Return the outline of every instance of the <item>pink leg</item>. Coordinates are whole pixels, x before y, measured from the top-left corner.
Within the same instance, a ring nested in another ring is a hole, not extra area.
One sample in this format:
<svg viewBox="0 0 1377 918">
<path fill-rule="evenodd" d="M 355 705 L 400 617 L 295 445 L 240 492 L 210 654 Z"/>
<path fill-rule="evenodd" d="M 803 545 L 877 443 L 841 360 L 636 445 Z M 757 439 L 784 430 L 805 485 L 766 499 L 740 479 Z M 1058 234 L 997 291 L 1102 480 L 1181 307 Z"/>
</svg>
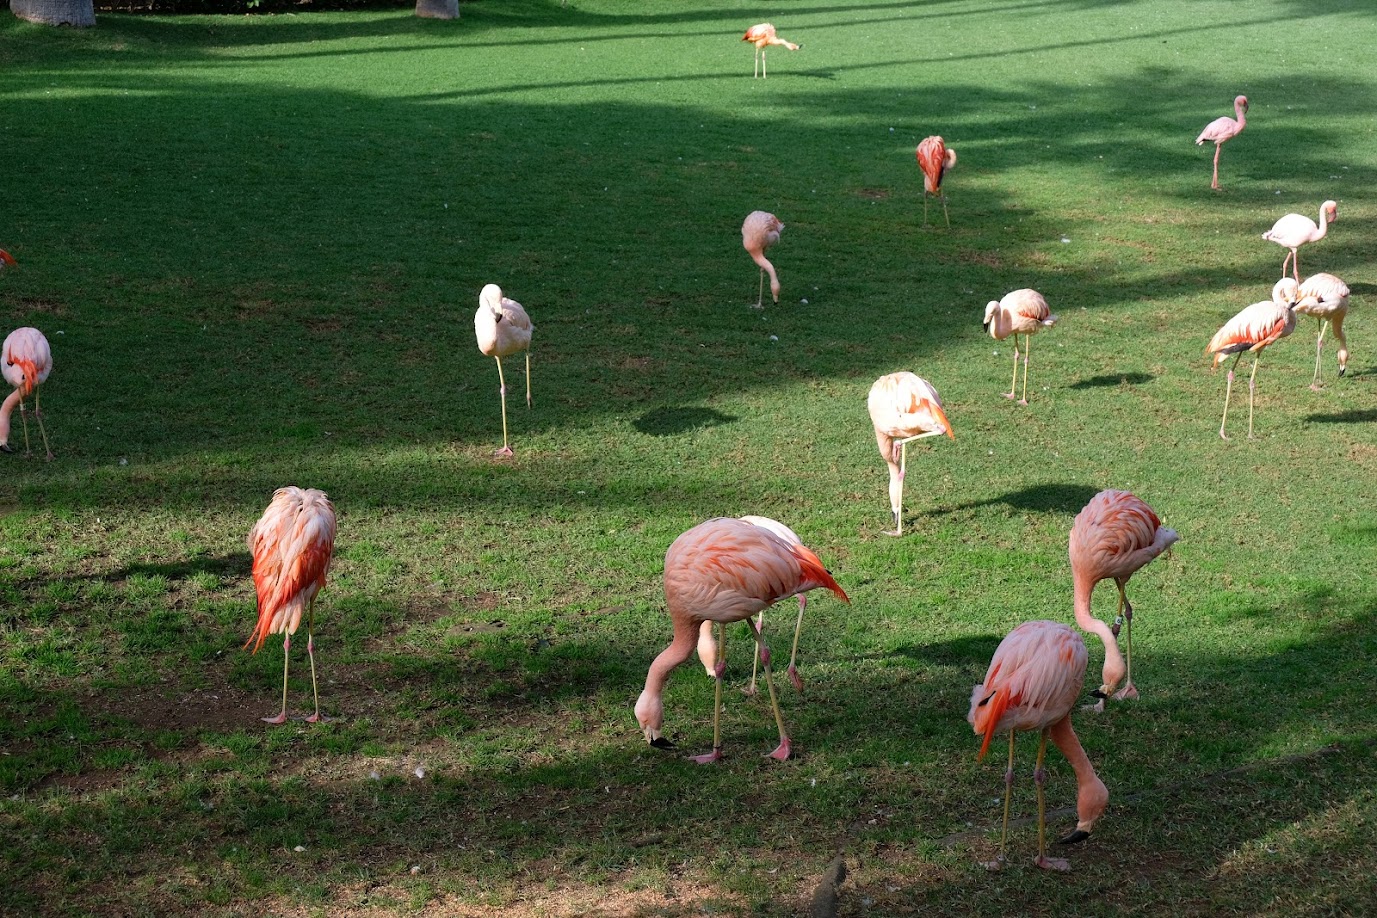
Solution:
<svg viewBox="0 0 1377 918">
<path fill-rule="evenodd" d="M 286 722 L 287 718 L 286 705 L 287 707 L 288 666 L 289 662 L 290 634 L 284 635 L 284 665 L 282 710 L 278 716 L 260 718 L 263 722 L 275 725 L 280 725 Z"/>
<path fill-rule="evenodd" d="M 1212 189 L 1219 190 L 1218 175 L 1218 164 L 1222 144 L 1217 143 L 1214 159 L 1212 185 Z"/>
</svg>

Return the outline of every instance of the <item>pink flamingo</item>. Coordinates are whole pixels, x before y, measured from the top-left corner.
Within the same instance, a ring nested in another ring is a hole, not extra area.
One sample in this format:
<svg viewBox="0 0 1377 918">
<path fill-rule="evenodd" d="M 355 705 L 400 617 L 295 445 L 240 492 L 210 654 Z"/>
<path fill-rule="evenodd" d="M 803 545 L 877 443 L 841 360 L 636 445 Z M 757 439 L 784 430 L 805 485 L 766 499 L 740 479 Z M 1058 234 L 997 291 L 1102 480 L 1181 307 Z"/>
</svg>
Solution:
<svg viewBox="0 0 1377 918">
<path fill-rule="evenodd" d="M 1196 138 L 1195 145 L 1202 145 L 1207 142 L 1212 142 L 1216 145 L 1213 168 L 1212 189 L 1219 190 L 1218 175 L 1218 163 L 1222 144 L 1242 132 L 1246 125 L 1246 115 L 1249 105 L 1247 97 L 1239 94 L 1234 101 L 1236 119 L 1223 116 L 1209 123 Z"/>
<path fill-rule="evenodd" d="M 1327 233 L 1328 225 L 1337 220 L 1337 203 L 1330 200 L 1324 202 L 1320 209 L 1320 221 L 1318 225 L 1307 217 L 1300 214 L 1288 214 L 1277 220 L 1269 231 L 1261 235 L 1264 240 L 1272 241 L 1288 249 L 1290 253 L 1284 258 L 1281 275 L 1285 278 L 1287 262 L 1291 260 L 1295 279 L 1299 284 L 1298 248 L 1302 245 L 1324 238 Z"/>
<path fill-rule="evenodd" d="M 663 692 L 670 672 L 693 654 L 703 621 L 718 622 L 719 636 L 714 674 L 716 681 L 713 752 L 692 758 L 702 765 L 722 759 L 721 728 L 722 687 L 725 670 L 725 624 L 746 620 L 757 647 L 781 742 L 769 757 L 782 761 L 791 755 L 791 742 L 784 727 L 772 678 L 770 652 L 751 616 L 781 599 L 825 586 L 846 603 L 850 600 L 812 551 L 801 545 L 792 545 L 769 529 L 739 519 L 715 518 L 700 524 L 680 535 L 666 552 L 663 587 L 674 630 L 673 640 L 650 664 L 644 688 L 634 708 L 638 722 L 649 744 L 661 748 L 673 748 L 663 736 Z"/>
<path fill-rule="evenodd" d="M 756 67 L 754 76 L 760 78 L 766 78 L 765 53 L 768 46 L 773 45 L 780 45 L 791 51 L 796 51 L 801 48 L 801 44 L 792 43 L 777 36 L 775 27 L 769 23 L 760 23 L 749 28 L 743 36 L 742 41 L 754 43 Z"/>
<path fill-rule="evenodd" d="M 1046 812 L 1044 788 L 1047 776 L 1044 763 L 1049 736 L 1071 764 L 1077 780 L 1077 828 L 1058 841 L 1064 845 L 1086 840 L 1109 802 L 1108 790 L 1095 772 L 1072 727 L 1071 714 L 1083 684 L 1088 656 L 1083 640 L 1068 625 L 1040 620 L 1021 623 L 999 644 L 983 682 L 974 686 L 968 718 L 976 734 L 984 736 L 979 756 L 983 759 L 996 732 L 1009 732 L 1009 756 L 1005 779 L 1004 815 L 999 857 L 984 866 L 997 870 L 1004 864 L 1012 789 L 1015 733 L 1022 731 L 1040 730 L 1040 741 L 1034 779 L 1037 791 L 1039 853 L 1034 862 L 1040 868 L 1064 871 L 1070 869 L 1067 860 L 1047 857 L 1045 833 Z"/>
<path fill-rule="evenodd" d="M 6 267 L 12 267 L 17 265 L 17 262 L 11 254 L 0 248 L 0 270 L 2 270 Z"/>
<path fill-rule="evenodd" d="M 1027 406 L 1027 367 L 1030 348 L 1031 335 L 1055 324 L 1058 317 L 1052 314 L 1045 299 L 1035 290 L 1025 288 L 1010 292 L 999 301 L 990 301 L 985 309 L 984 326 L 994 340 L 1001 341 L 1010 336 L 1014 336 L 1013 375 L 1010 393 L 1004 394 L 1006 398 L 1013 399 L 1018 376 L 1018 335 L 1023 333 L 1025 341 L 1023 395 L 1018 404 Z"/>
<path fill-rule="evenodd" d="M 1217 367 L 1230 353 L 1236 355 L 1234 363 L 1228 371 L 1224 409 L 1219 433 L 1222 439 L 1229 439 L 1225 432 L 1225 425 L 1236 364 L 1244 351 L 1256 353 L 1249 385 L 1250 398 L 1249 411 L 1249 439 L 1253 439 L 1253 416 L 1255 392 L 1255 375 L 1261 351 L 1274 342 L 1291 334 L 1296 324 L 1295 312 L 1300 298 L 1298 283 L 1290 277 L 1284 277 L 1273 286 L 1272 300 L 1255 303 L 1240 311 L 1219 329 L 1208 344 L 1205 353 L 1214 355 L 1213 367 Z"/>
<path fill-rule="evenodd" d="M 906 467 L 906 447 L 909 442 L 927 437 L 944 435 L 955 438 L 937 392 L 928 381 L 910 372 L 898 372 L 878 378 L 869 392 L 868 409 L 874 428 L 879 451 L 889 470 L 889 496 L 896 530 L 884 532 L 895 537 L 902 535 L 902 498 Z"/>
<path fill-rule="evenodd" d="M 778 304 L 781 287 L 774 266 L 765 256 L 764 251 L 778 242 L 785 225 L 773 214 L 757 210 L 748 215 L 743 222 L 741 231 L 744 248 L 761 268 L 757 308 L 763 308 L 763 296 L 764 276 L 768 272 L 773 300 Z"/>
<path fill-rule="evenodd" d="M 1131 628 L 1133 609 L 1127 598 L 1125 588 L 1132 575 L 1165 551 L 1180 538 L 1175 531 L 1161 526 L 1158 516 L 1145 502 L 1127 491 L 1105 490 L 1095 495 L 1076 517 L 1069 538 L 1069 556 L 1073 574 L 1075 619 L 1080 629 L 1098 636 L 1104 644 L 1106 654 L 1096 710 L 1104 710 L 1104 699 L 1127 674 L 1124 688 L 1111 697 L 1117 699 L 1134 699 L 1139 696 L 1131 676 Z M 1113 578 L 1119 593 L 1119 608 L 1112 628 L 1091 615 L 1091 597 L 1096 583 Z M 1117 639 L 1121 622 L 1127 624 L 1127 665 L 1119 654 Z"/>
<path fill-rule="evenodd" d="M 1337 355 L 1340 377 L 1345 376 L 1347 360 L 1349 355 L 1342 326 L 1347 313 L 1349 288 L 1340 278 L 1328 273 L 1316 273 L 1300 284 L 1299 293 L 1301 299 L 1296 308 L 1296 312 L 1314 316 L 1317 320 L 1319 331 L 1317 342 L 1315 370 L 1310 388 L 1317 391 L 1320 387 L 1322 343 L 1326 327 L 1332 328 L 1339 345 Z"/>
<path fill-rule="evenodd" d="M 503 429 L 503 447 L 494 452 L 494 456 L 512 457 L 513 453 L 508 443 L 507 413 L 505 407 L 505 380 L 501 366 L 501 357 L 525 351 L 526 361 L 527 405 L 531 407 L 529 346 L 534 328 L 527 313 L 519 303 L 503 296 L 501 289 L 497 284 L 486 284 L 480 293 L 480 305 L 475 315 L 474 324 L 478 346 L 482 354 L 496 358 L 499 374 Z"/>
<path fill-rule="evenodd" d="M 0 347 L 0 369 L 4 380 L 15 389 L 0 406 L 0 451 L 14 452 L 8 443 L 11 415 L 16 402 L 20 409 L 25 441 L 25 455 L 31 455 L 27 425 L 27 416 L 24 400 L 32 392 L 34 399 L 34 415 L 39 425 L 47 460 L 52 460 L 54 456 L 48 444 L 39 403 L 38 386 L 47 380 L 52 370 L 52 356 L 48 341 L 40 331 L 31 327 L 22 327 L 10 333 Z"/>
<path fill-rule="evenodd" d="M 276 490 L 268 507 L 249 533 L 248 546 L 253 557 L 253 578 L 256 586 L 258 615 L 255 628 L 244 648 L 252 644 L 255 655 L 269 634 L 284 633 L 283 705 L 279 716 L 261 718 L 269 724 L 285 724 L 287 717 L 287 682 L 291 636 L 297 631 L 303 611 L 307 611 L 308 647 L 316 712 L 305 719 L 312 724 L 321 720 L 314 656 L 313 633 L 313 609 L 317 593 L 325 586 L 336 534 L 336 519 L 333 505 L 322 491 L 288 486 Z"/>
<path fill-rule="evenodd" d="M 941 136 L 934 135 L 926 138 L 916 148 L 915 154 L 924 178 L 924 225 L 927 224 L 928 195 L 938 196 L 942 202 L 946 224 L 950 226 L 947 208 L 947 200 L 941 189 L 941 184 L 946 170 L 951 168 L 957 163 L 957 155 L 955 151 L 946 147 L 944 140 Z"/>
</svg>

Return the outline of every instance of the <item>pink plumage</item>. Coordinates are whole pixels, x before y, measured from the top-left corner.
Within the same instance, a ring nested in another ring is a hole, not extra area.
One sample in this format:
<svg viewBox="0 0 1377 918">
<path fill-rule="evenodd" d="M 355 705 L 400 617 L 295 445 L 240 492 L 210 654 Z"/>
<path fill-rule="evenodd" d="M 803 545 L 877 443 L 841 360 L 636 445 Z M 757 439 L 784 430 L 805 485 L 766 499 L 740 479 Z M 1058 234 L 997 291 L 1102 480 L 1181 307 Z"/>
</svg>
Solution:
<svg viewBox="0 0 1377 918">
<path fill-rule="evenodd" d="M 6 267 L 12 267 L 17 265 L 17 261 L 11 254 L 0 248 L 0 270 L 2 270 Z"/>
<path fill-rule="evenodd" d="M 889 494 L 895 529 L 887 534 L 902 535 L 902 499 L 906 474 L 906 446 L 909 441 L 930 436 L 944 435 L 954 440 L 954 434 L 936 389 L 926 380 L 910 372 L 903 371 L 883 376 L 876 380 L 868 395 L 867 404 L 879 451 L 889 470 Z"/>
<path fill-rule="evenodd" d="M 765 53 L 767 48 L 772 45 L 778 45 L 792 51 L 798 51 L 802 46 L 778 37 L 775 26 L 769 23 L 760 23 L 747 29 L 741 41 L 753 43 L 755 50 L 755 59 L 756 65 L 755 76 L 759 78 L 768 77 L 765 68 Z"/>
<path fill-rule="evenodd" d="M 743 222 L 741 230 L 743 246 L 753 260 L 760 268 L 760 281 L 757 308 L 763 306 L 763 291 L 764 277 L 768 272 L 773 301 L 778 303 L 781 286 L 774 265 L 765 257 L 765 251 L 777 243 L 785 226 L 774 214 L 758 210 L 750 213 Z"/>
<path fill-rule="evenodd" d="M 31 454 L 27 430 L 27 411 L 24 400 L 31 394 L 34 398 L 34 414 L 39 424 L 47 459 L 51 460 L 53 455 L 49 447 L 39 405 L 38 387 L 48 379 L 53 365 L 51 350 L 46 337 L 36 328 L 22 327 L 11 332 L 0 346 L 0 369 L 6 382 L 14 389 L 0 406 L 0 451 L 14 452 L 8 443 L 11 416 L 15 405 L 19 406 L 23 425 L 26 455 Z"/>
<path fill-rule="evenodd" d="M 1212 188 L 1218 191 L 1218 163 L 1222 144 L 1242 132 L 1246 125 L 1246 113 L 1250 104 L 1246 96 L 1240 95 L 1234 99 L 1235 118 L 1223 116 L 1209 123 L 1195 140 L 1197 146 L 1211 141 L 1216 144 L 1213 166 Z"/>
<path fill-rule="evenodd" d="M 480 304 L 474 318 L 475 334 L 480 352 L 495 359 L 498 367 L 503 431 L 503 446 L 494 452 L 494 456 L 511 457 L 513 452 L 509 445 L 507 415 L 505 407 L 505 377 L 502 369 L 501 358 L 525 351 L 526 377 L 526 399 L 529 409 L 531 405 L 530 376 L 530 345 L 534 328 L 528 315 L 521 304 L 503 295 L 501 288 L 495 284 L 486 284 L 480 292 Z"/>
<path fill-rule="evenodd" d="M 1271 300 L 1252 304 L 1235 315 L 1218 330 L 1207 346 L 1205 354 L 1214 354 L 1213 366 L 1217 367 L 1227 355 L 1235 354 L 1235 360 L 1228 370 L 1225 401 L 1219 434 L 1224 439 L 1229 439 L 1225 432 L 1227 414 L 1236 364 L 1244 352 L 1256 352 L 1249 383 L 1249 439 L 1253 439 L 1253 421 L 1256 372 L 1262 349 L 1293 332 L 1296 322 L 1295 313 L 1300 297 L 1298 284 L 1292 277 L 1284 277 L 1273 286 Z"/>
<path fill-rule="evenodd" d="M 1322 344 L 1326 326 L 1332 329 L 1339 343 L 1337 358 L 1340 378 L 1345 375 L 1349 353 L 1347 349 L 1343 326 L 1348 309 L 1349 286 L 1337 276 L 1326 273 L 1316 273 L 1302 282 L 1299 289 L 1300 300 L 1295 311 L 1316 317 L 1318 325 L 1315 369 L 1312 378 L 1311 388 L 1316 391 L 1320 388 Z"/>
<path fill-rule="evenodd" d="M 940 197 L 943 203 L 944 215 L 948 226 L 946 198 L 942 191 L 942 181 L 946 171 L 956 165 L 957 157 L 955 150 L 949 149 L 941 136 L 933 135 L 922 140 L 915 151 L 916 158 L 924 177 L 924 225 L 927 221 L 927 196 L 932 195 Z"/>
<path fill-rule="evenodd" d="M 1301 214 L 1288 214 L 1277 220 L 1269 231 L 1261 235 L 1264 240 L 1272 241 L 1289 250 L 1288 255 L 1284 258 L 1281 273 L 1284 278 L 1288 261 L 1293 261 L 1293 277 L 1299 284 L 1298 248 L 1303 245 L 1326 237 L 1329 224 L 1337 220 L 1337 203 L 1329 199 L 1321 205 L 1318 223 Z"/>
<path fill-rule="evenodd" d="M 1023 394 L 1018 404 L 1027 405 L 1027 367 L 1032 335 L 1055 325 L 1058 317 L 1051 313 L 1045 298 L 1034 289 L 1024 288 L 1007 293 L 1000 301 L 990 301 L 987 305 L 984 316 L 984 327 L 995 340 L 1003 340 L 1011 335 L 1014 337 L 1013 374 L 1010 392 L 1003 396 L 1013 400 L 1017 383 L 1019 355 L 1018 336 L 1024 335 L 1024 371 Z"/>
</svg>

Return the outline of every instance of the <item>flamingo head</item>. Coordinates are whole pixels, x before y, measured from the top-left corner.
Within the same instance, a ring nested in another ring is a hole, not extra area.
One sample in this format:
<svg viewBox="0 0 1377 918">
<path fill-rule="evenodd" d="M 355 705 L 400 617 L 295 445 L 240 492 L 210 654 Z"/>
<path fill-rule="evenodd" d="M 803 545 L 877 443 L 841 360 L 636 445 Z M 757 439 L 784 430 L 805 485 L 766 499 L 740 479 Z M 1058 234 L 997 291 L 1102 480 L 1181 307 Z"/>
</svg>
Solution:
<svg viewBox="0 0 1377 918">
<path fill-rule="evenodd" d="M 1329 200 L 1322 205 L 1322 210 L 1328 222 L 1333 222 L 1337 220 L 1337 206 L 1336 202 Z"/>
<path fill-rule="evenodd" d="M 6 251 L 0 248 L 0 268 L 17 265 L 17 261 Z"/>
<path fill-rule="evenodd" d="M 502 312 L 501 306 L 503 295 L 500 286 L 491 283 L 484 286 L 480 293 L 480 305 L 490 310 L 500 319 Z"/>
<path fill-rule="evenodd" d="M 1242 113 L 1247 113 L 1249 106 L 1249 102 L 1246 96 L 1240 95 L 1234 99 L 1234 105 L 1236 110 Z"/>
<path fill-rule="evenodd" d="M 991 324 L 994 320 L 1000 305 L 998 301 L 990 301 L 985 310 L 983 322 L 983 326 L 987 331 L 990 330 Z"/>
<path fill-rule="evenodd" d="M 1293 278 L 1287 277 L 1277 281 L 1272 290 L 1272 298 L 1275 303 L 1284 305 L 1291 309 L 1295 309 L 1297 305 L 1301 300 L 1299 286 Z"/>
<path fill-rule="evenodd" d="M 635 715 L 648 743 L 658 748 L 673 748 L 673 744 L 662 736 L 663 716 L 663 702 L 659 695 L 647 690 L 642 692 L 635 706 Z"/>
</svg>

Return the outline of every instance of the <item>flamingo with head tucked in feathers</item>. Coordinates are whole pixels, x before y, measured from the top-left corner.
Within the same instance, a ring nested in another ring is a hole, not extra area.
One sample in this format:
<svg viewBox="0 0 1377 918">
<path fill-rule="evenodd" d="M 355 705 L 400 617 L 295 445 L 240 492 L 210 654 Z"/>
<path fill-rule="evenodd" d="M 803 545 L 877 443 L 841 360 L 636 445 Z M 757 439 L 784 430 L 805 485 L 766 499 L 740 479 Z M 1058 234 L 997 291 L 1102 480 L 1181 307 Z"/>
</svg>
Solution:
<svg viewBox="0 0 1377 918">
<path fill-rule="evenodd" d="M 955 150 L 948 148 L 941 136 L 934 135 L 926 138 L 918 145 L 915 152 L 916 158 L 924 177 L 924 225 L 927 224 L 928 195 L 939 197 L 942 203 L 946 225 L 950 226 L 946 198 L 942 190 L 942 181 L 946 171 L 956 165 L 957 157 Z"/>
<path fill-rule="evenodd" d="M 801 48 L 801 44 L 796 44 L 783 39 L 777 35 L 775 27 L 769 23 L 760 23 L 749 28 L 743 36 L 742 41 L 751 42 L 755 47 L 755 59 L 756 67 L 754 76 L 758 78 L 766 78 L 765 55 L 768 46 L 779 45 L 794 52 Z"/>
<path fill-rule="evenodd" d="M 10 333 L 0 347 L 0 371 L 5 379 L 14 389 L 0 406 L 0 451 L 14 452 L 8 443 L 11 416 L 16 403 L 20 410 L 25 442 L 25 455 L 31 455 L 27 426 L 27 414 L 24 400 L 32 393 L 34 400 L 34 415 L 39 425 L 47 460 L 54 458 L 48 443 L 39 402 L 39 386 L 47 380 L 52 370 L 52 353 L 46 337 L 36 328 L 22 327 Z"/>
<path fill-rule="evenodd" d="M 1214 355 L 1213 367 L 1217 367 L 1229 354 L 1236 355 L 1227 375 L 1226 396 L 1219 434 L 1224 439 L 1229 439 L 1224 431 L 1236 364 L 1244 351 L 1256 354 L 1249 383 L 1249 439 L 1253 439 L 1253 417 L 1255 393 L 1255 377 L 1261 351 L 1274 342 L 1291 334 L 1296 324 L 1296 310 L 1300 299 L 1299 286 L 1291 277 L 1284 277 L 1273 286 L 1271 300 L 1252 304 L 1235 315 L 1214 334 L 1204 353 Z"/>
<path fill-rule="evenodd" d="M 1288 214 L 1278 219 L 1270 230 L 1262 235 L 1263 240 L 1273 241 L 1290 251 L 1284 259 L 1281 274 L 1285 278 L 1288 261 L 1292 263 L 1294 279 L 1299 283 L 1298 248 L 1303 245 L 1326 237 L 1329 224 L 1337 221 L 1337 203 L 1329 199 L 1321 205 L 1318 224 L 1302 214 Z"/>
<path fill-rule="evenodd" d="M 1326 273 L 1315 273 L 1300 284 L 1299 293 L 1301 299 L 1296 308 L 1297 312 L 1316 317 L 1318 326 L 1315 368 L 1310 388 L 1316 391 L 1320 389 L 1322 343 L 1327 325 L 1332 330 L 1339 343 L 1337 355 L 1339 377 L 1344 377 L 1349 354 L 1343 329 L 1343 323 L 1348 310 L 1349 289 L 1346 283 L 1336 276 Z"/>
<path fill-rule="evenodd" d="M 530 358 L 529 347 L 534 328 L 528 315 L 521 304 L 504 296 L 500 287 L 495 284 L 486 284 L 480 293 L 480 304 L 474 319 L 476 338 L 481 353 L 495 358 L 499 372 L 503 435 L 503 447 L 494 452 L 494 456 L 512 457 L 513 453 L 508 442 L 507 414 L 505 407 L 505 380 L 500 358 L 524 351 L 526 360 L 527 408 L 531 407 L 530 381 Z"/>
<path fill-rule="evenodd" d="M 881 377 L 873 384 L 868 396 L 867 405 L 874 429 L 879 450 L 889 470 L 889 494 L 895 529 L 884 533 L 896 537 L 902 535 L 902 498 L 906 473 L 906 449 L 909 442 L 928 437 L 945 435 L 954 440 L 954 434 L 936 390 L 928 381 L 910 372 L 902 371 Z"/>
<path fill-rule="evenodd" d="M 1236 119 L 1223 116 L 1209 123 L 1198 136 L 1195 141 L 1196 145 L 1202 145 L 1212 141 L 1216 147 L 1213 166 L 1212 189 L 1219 190 L 1218 173 L 1218 164 L 1222 144 L 1241 133 L 1246 125 L 1246 115 L 1249 105 L 1247 97 L 1239 94 L 1234 101 Z"/>
</svg>

